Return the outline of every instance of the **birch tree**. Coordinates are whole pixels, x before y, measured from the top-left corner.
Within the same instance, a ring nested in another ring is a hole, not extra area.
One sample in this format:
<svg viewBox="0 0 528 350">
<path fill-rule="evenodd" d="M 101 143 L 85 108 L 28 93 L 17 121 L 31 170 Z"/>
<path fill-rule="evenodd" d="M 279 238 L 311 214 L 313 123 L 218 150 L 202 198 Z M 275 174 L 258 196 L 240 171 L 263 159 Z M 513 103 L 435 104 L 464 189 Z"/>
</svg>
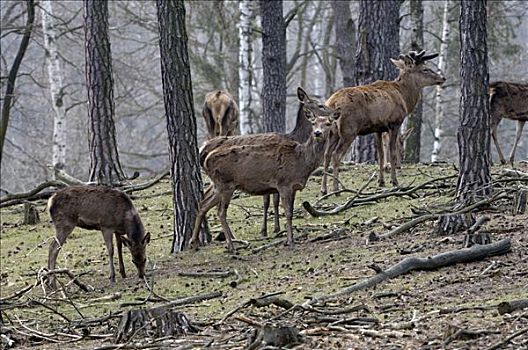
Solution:
<svg viewBox="0 0 528 350">
<path fill-rule="evenodd" d="M 444 98 L 445 88 L 443 84 L 436 87 L 434 130 L 434 139 L 433 148 L 431 156 L 431 162 L 435 162 L 439 161 L 440 154 L 442 146 L 442 125 L 444 117 Z M 449 37 L 451 29 L 451 21 L 449 11 L 451 3 L 451 0 L 445 0 L 444 4 L 442 24 L 442 31 L 438 65 L 439 70 L 446 73 L 446 67 L 448 47 Z"/>
<path fill-rule="evenodd" d="M 49 85 L 53 109 L 55 113 L 53 127 L 52 164 L 54 168 L 61 169 L 65 166 L 66 160 L 66 134 L 65 126 L 66 116 L 63 98 L 64 94 L 63 78 L 57 46 L 57 33 L 55 27 L 52 0 L 44 0 L 41 2 L 42 12 L 42 25 L 44 37 L 44 45 L 46 53 Z"/>
<path fill-rule="evenodd" d="M 239 38 L 240 42 L 239 49 L 239 89 L 240 129 L 241 135 L 254 133 L 253 125 L 251 118 L 251 109 L 252 97 L 251 90 L 253 77 L 252 76 L 251 64 L 252 58 L 252 31 L 251 27 L 252 9 L 251 0 L 241 0 L 239 3 L 240 18 L 239 27 Z"/>
</svg>

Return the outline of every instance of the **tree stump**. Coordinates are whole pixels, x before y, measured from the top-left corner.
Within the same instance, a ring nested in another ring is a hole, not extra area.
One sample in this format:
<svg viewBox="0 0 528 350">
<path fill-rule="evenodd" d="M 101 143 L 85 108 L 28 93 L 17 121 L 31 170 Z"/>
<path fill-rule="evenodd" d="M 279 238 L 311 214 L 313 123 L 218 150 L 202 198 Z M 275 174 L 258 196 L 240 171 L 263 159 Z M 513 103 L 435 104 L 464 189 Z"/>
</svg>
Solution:
<svg viewBox="0 0 528 350">
<path fill-rule="evenodd" d="M 24 203 L 24 217 L 23 224 L 26 225 L 34 225 L 40 222 L 39 214 L 34 204 L 29 202 L 25 202 L 27 203 Z"/>
<path fill-rule="evenodd" d="M 187 317 L 184 313 L 175 311 L 166 307 L 158 307 L 149 309 L 129 310 L 123 315 L 117 328 L 114 338 L 115 343 L 125 342 L 133 336 L 157 338 L 166 336 L 181 335 L 189 333 L 195 333 L 199 330 L 192 325 Z"/>
<path fill-rule="evenodd" d="M 457 214 L 441 216 L 437 222 L 436 228 L 433 232 L 434 235 L 453 235 L 459 231 L 466 230 L 472 226 L 476 222 L 471 213 L 465 213 L 463 214 Z"/>
<path fill-rule="evenodd" d="M 300 343 L 301 341 L 299 334 L 299 330 L 293 326 L 275 326 L 267 324 L 262 328 L 263 332 L 263 341 L 268 345 L 279 347 L 288 346 L 286 345 Z"/>
</svg>

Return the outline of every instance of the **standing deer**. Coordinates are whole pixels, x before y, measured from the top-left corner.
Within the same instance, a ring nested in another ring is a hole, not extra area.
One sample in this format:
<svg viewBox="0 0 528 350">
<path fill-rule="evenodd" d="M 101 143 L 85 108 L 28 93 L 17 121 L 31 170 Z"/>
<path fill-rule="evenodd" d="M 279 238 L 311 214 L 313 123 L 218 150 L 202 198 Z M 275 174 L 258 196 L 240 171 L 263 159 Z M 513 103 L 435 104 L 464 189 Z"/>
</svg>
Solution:
<svg viewBox="0 0 528 350">
<path fill-rule="evenodd" d="M 128 247 L 131 253 L 133 262 L 136 266 L 139 279 L 145 275 L 146 255 L 146 247 L 150 240 L 150 233 L 146 234 L 142 222 L 129 197 L 122 192 L 105 186 L 71 186 L 58 191 L 48 200 L 48 209 L 56 231 L 56 236 L 49 246 L 48 268 L 50 271 L 55 269 L 57 255 L 68 237 L 75 227 L 79 227 L 90 230 L 101 230 L 106 246 L 109 258 L 110 282 L 115 284 L 115 274 L 113 262 L 113 234 L 116 239 L 120 273 L 122 277 L 126 277 L 122 254 L 122 244 Z M 55 277 L 48 281 L 52 287 L 56 287 Z"/>
<path fill-rule="evenodd" d="M 207 212 L 214 206 L 218 206 L 218 213 L 226 238 L 229 252 L 234 254 L 233 236 L 226 219 L 227 210 L 234 191 L 238 189 L 252 195 L 264 195 L 278 192 L 286 214 L 287 240 L 289 246 L 293 248 L 293 238 L 292 225 L 293 209 L 296 192 L 304 188 L 310 175 L 321 163 L 330 129 L 339 116 L 339 112 L 335 111 L 330 115 L 314 114 L 310 111 L 305 111 L 307 117 L 312 124 L 312 131 L 309 139 L 302 144 L 286 137 L 279 137 L 275 134 L 264 134 L 255 138 L 255 142 L 241 145 L 231 145 L 219 146 L 206 156 L 204 162 L 204 170 L 211 179 L 213 183 L 208 189 L 200 205 L 190 243 L 191 247 L 197 247 L 200 228 Z"/>
<path fill-rule="evenodd" d="M 438 54 L 425 55 L 425 51 L 418 53 L 412 51 L 406 55 L 400 55 L 398 60 L 391 59 L 392 63 L 399 69 L 399 76 L 393 81 L 377 81 L 369 85 L 343 88 L 334 93 L 324 104 L 333 109 L 341 108 L 341 117 L 337 123 L 337 131 L 332 133 L 325 155 L 321 193 L 327 193 L 327 184 L 326 173 L 331 159 L 333 164 L 334 191 L 338 190 L 339 165 L 343 156 L 354 140 L 356 136 L 376 133 L 376 139 L 379 164 L 379 185 L 384 187 L 383 164 L 384 155 L 382 144 L 382 132 L 389 132 L 390 141 L 389 148 L 391 164 L 396 164 L 396 140 L 401 125 L 407 115 L 412 112 L 421 95 L 421 90 L 425 87 L 444 83 L 445 79 L 440 72 L 436 72 L 427 66 L 426 61 L 435 58 Z M 397 187 L 396 167 L 391 167 L 391 183 Z"/>
<path fill-rule="evenodd" d="M 285 139 L 290 139 L 302 143 L 309 139 L 312 130 L 312 126 L 306 115 L 307 113 L 329 115 L 332 113 L 331 109 L 324 105 L 320 104 L 317 100 L 310 97 L 303 88 L 298 87 L 297 93 L 299 104 L 295 127 L 290 133 L 284 134 L 273 133 L 245 135 L 233 137 L 217 137 L 206 142 L 200 149 L 200 161 L 202 166 L 207 155 L 219 146 L 251 144 L 256 143 L 258 139 L 267 140 L 274 138 L 278 140 Z M 267 220 L 270 201 L 270 194 L 264 196 L 264 209 L 263 220 L 260 232 L 262 237 L 267 237 Z M 279 206 L 279 196 L 276 192 L 273 196 L 274 212 L 274 233 L 280 232 L 280 227 L 278 210 Z"/>
<path fill-rule="evenodd" d="M 206 94 L 202 112 L 208 132 L 208 138 L 210 139 L 217 136 L 227 136 L 235 134 L 239 121 L 239 109 L 231 94 L 227 92 L 218 90 Z"/>
<path fill-rule="evenodd" d="M 517 120 L 516 137 L 514 144 L 509 156 L 509 162 L 513 165 L 515 152 L 522 133 L 525 122 L 528 121 L 528 83 L 516 83 L 497 81 L 490 84 L 489 91 L 490 99 L 491 134 L 495 145 L 502 165 L 506 163 L 497 139 L 497 126 L 503 118 Z"/>
</svg>

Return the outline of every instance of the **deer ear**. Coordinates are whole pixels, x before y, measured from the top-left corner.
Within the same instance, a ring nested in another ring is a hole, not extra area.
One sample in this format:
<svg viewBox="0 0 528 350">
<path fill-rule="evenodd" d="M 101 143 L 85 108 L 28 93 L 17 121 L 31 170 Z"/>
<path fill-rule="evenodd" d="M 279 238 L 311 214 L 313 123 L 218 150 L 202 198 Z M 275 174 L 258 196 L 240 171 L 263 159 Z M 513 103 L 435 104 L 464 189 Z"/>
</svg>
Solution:
<svg viewBox="0 0 528 350">
<path fill-rule="evenodd" d="M 124 245 L 129 248 L 132 246 L 131 242 L 128 238 L 127 236 L 121 236 L 121 240 Z"/>
<path fill-rule="evenodd" d="M 332 120 L 336 120 L 340 118 L 341 114 L 341 108 L 338 108 L 334 110 L 331 115 L 332 119 Z"/>
<path fill-rule="evenodd" d="M 397 60 L 391 58 L 390 60 L 394 66 L 395 64 L 395 66 L 400 69 L 404 69 L 405 67 L 405 62 L 403 57 L 403 59 L 401 58 Z M 401 54 L 400 56 L 402 56 Z"/>
<path fill-rule="evenodd" d="M 297 94 L 299 102 L 303 103 L 309 99 L 307 94 L 302 87 L 298 87 L 297 92 Z"/>
<path fill-rule="evenodd" d="M 147 233 L 142 240 L 142 245 L 145 246 L 148 244 L 149 244 L 150 240 L 150 232 L 147 232 Z"/>
</svg>

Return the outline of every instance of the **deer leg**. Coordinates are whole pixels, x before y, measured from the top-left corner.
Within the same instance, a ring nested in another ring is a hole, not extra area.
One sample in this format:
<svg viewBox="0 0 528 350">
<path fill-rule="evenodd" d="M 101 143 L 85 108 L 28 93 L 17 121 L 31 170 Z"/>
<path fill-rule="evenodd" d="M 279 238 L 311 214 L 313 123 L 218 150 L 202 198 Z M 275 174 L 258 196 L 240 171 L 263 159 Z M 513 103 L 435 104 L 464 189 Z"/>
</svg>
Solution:
<svg viewBox="0 0 528 350">
<path fill-rule="evenodd" d="M 197 249 L 199 245 L 199 235 L 202 223 L 207 213 L 210 209 L 218 204 L 220 198 L 216 189 L 212 185 L 207 188 L 203 198 L 200 203 L 198 212 L 196 217 L 192 236 L 189 245 L 192 249 Z"/>
<path fill-rule="evenodd" d="M 115 272 L 113 262 L 113 230 L 111 229 L 106 228 L 102 227 L 102 232 L 107 250 L 109 261 L 109 266 L 110 274 L 109 278 L 111 285 L 115 284 Z"/>
<path fill-rule="evenodd" d="M 279 212 L 280 196 L 279 193 L 274 193 L 273 196 L 274 217 L 274 233 L 279 233 L 280 231 Z"/>
<path fill-rule="evenodd" d="M 72 224 L 62 224 L 55 225 L 56 230 L 56 234 L 49 247 L 48 264 L 48 271 L 55 270 L 56 262 L 57 257 L 59 252 L 66 240 L 66 239 L 76 226 Z M 50 274 L 47 280 L 47 285 L 56 290 L 56 279 L 54 274 Z"/>
<path fill-rule="evenodd" d="M 261 237 L 267 237 L 267 225 L 268 213 L 270 201 L 270 195 L 268 194 L 263 196 L 263 219 L 260 234 Z"/>
<path fill-rule="evenodd" d="M 118 255 L 119 269 L 120 274 L 122 278 L 126 278 L 126 274 L 125 267 L 123 262 L 122 247 L 123 245 L 122 240 L 120 235 L 116 232 L 115 234 L 117 250 Z"/>
<path fill-rule="evenodd" d="M 338 140 L 339 140 L 336 134 L 332 134 L 328 139 L 325 151 L 324 158 L 324 169 L 322 177 L 321 192 L 323 195 L 327 194 L 327 175 L 330 162 L 332 158 L 332 156 L 336 148 Z"/>
<path fill-rule="evenodd" d="M 378 181 L 379 187 L 383 187 L 385 185 L 384 176 L 384 167 L 385 169 L 384 162 L 385 158 L 384 157 L 384 148 L 382 134 L 381 132 L 376 132 L 375 134 L 377 153 L 378 157 L 379 169 L 379 176 Z"/>
<path fill-rule="evenodd" d="M 280 194 L 281 199 L 283 207 L 285 211 L 286 218 L 287 238 L 287 243 L 290 249 L 293 248 L 294 243 L 293 238 L 292 223 L 294 198 L 295 194 L 291 189 L 287 188 L 285 189 L 281 189 Z"/>
<path fill-rule="evenodd" d="M 232 241 L 233 239 L 233 235 L 229 226 L 227 222 L 227 212 L 232 196 L 234 189 L 232 190 L 228 190 L 221 193 L 221 197 L 219 205 L 218 215 L 225 235 L 228 247 L 229 254 L 237 254 L 235 249 Z"/>
<path fill-rule="evenodd" d="M 354 138 L 350 140 L 345 141 L 344 139 L 340 139 L 333 154 L 332 160 L 333 162 L 333 175 L 334 179 L 333 186 L 333 191 L 336 192 L 339 190 L 339 167 L 342 159 L 352 143 Z"/>
<path fill-rule="evenodd" d="M 397 139 L 399 132 L 399 127 L 396 127 L 398 128 L 390 129 L 389 134 L 390 138 L 389 147 L 391 166 L 391 184 L 396 187 L 398 183 L 396 175 L 396 166 L 397 152 L 396 145 Z"/>
<path fill-rule="evenodd" d="M 516 137 L 513 148 L 512 149 L 509 156 L 509 161 L 513 168 L 514 158 L 515 154 L 518 143 L 521 137 L 525 121 L 518 120 L 516 130 Z"/>
<path fill-rule="evenodd" d="M 502 163 L 500 164 L 505 164 L 506 162 L 505 160 L 498 141 L 497 132 L 498 123 L 491 126 L 491 135 L 493 139 L 494 143 L 496 147 L 500 162 Z"/>
</svg>

